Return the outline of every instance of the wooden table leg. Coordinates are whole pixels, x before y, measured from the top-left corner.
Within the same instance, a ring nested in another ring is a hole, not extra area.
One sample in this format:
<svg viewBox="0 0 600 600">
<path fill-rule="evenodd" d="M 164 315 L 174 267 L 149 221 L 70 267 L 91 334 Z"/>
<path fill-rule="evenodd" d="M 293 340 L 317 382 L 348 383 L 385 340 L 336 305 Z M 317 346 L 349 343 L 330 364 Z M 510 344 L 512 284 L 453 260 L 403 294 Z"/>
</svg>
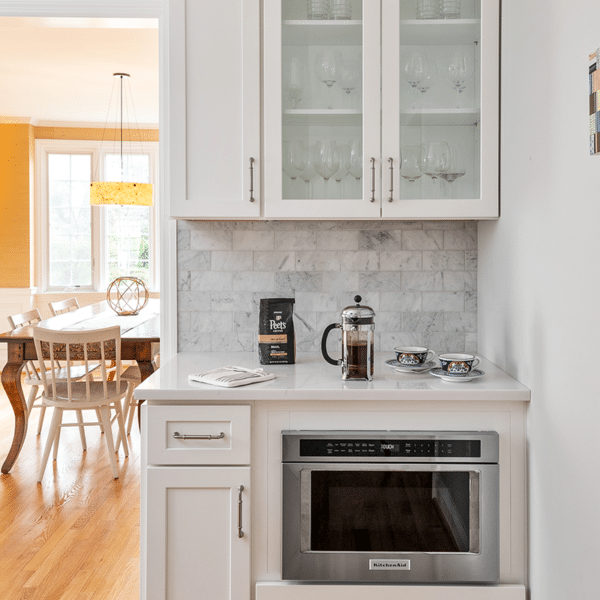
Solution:
<svg viewBox="0 0 600 600">
<path fill-rule="evenodd" d="M 1 380 L 4 388 L 11 403 L 15 418 L 15 430 L 12 445 L 8 454 L 1 468 L 1 473 L 9 473 L 20 452 L 24 442 L 27 430 L 27 414 L 26 401 L 23 391 L 21 381 L 21 373 L 25 363 L 24 359 L 16 363 L 17 357 L 11 357 L 11 352 L 9 347 L 9 361 L 2 370 Z"/>
<path fill-rule="evenodd" d="M 141 375 L 141 380 L 142 382 L 147 378 L 154 373 L 155 369 L 152 361 L 143 361 L 138 359 L 137 362 Z M 138 406 L 138 425 L 141 432 L 141 405 L 144 400 L 140 400 Z"/>
</svg>

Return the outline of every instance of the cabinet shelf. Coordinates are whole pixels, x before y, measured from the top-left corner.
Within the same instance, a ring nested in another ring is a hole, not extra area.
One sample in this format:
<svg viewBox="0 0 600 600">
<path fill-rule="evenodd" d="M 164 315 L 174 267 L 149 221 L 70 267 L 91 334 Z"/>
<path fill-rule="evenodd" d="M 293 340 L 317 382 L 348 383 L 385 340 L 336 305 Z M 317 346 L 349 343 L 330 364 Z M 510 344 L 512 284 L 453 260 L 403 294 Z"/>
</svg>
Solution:
<svg viewBox="0 0 600 600">
<path fill-rule="evenodd" d="M 480 19 L 450 19 L 448 20 L 403 20 L 400 24 L 400 39 L 402 45 L 469 45 L 480 42 L 481 23 Z"/>
<path fill-rule="evenodd" d="M 339 126 L 362 126 L 362 111 L 355 109 L 290 109 L 283 111 L 283 125 L 324 126 L 328 126 L 332 125 Z"/>
<path fill-rule="evenodd" d="M 284 46 L 345 46 L 362 45 L 362 21 L 356 20 L 335 21 L 331 20 L 314 21 L 310 20 L 285 20 L 283 24 L 282 37 Z"/>
<path fill-rule="evenodd" d="M 440 109 L 413 109 L 401 110 L 400 115 L 402 125 L 415 126 L 456 126 L 475 125 L 479 123 L 480 119 L 480 110 L 467 108 L 465 109 L 455 109 L 444 108 Z"/>
</svg>

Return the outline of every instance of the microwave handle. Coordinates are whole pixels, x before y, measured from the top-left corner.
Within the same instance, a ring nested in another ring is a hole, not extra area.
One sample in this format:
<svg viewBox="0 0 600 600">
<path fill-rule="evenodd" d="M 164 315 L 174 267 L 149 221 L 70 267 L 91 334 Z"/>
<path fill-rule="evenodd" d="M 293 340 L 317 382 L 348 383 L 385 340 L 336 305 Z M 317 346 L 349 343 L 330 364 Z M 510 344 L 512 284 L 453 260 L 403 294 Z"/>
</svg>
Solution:
<svg viewBox="0 0 600 600">
<path fill-rule="evenodd" d="M 469 471 L 470 500 L 469 515 L 469 553 L 480 553 L 480 471 Z"/>
</svg>

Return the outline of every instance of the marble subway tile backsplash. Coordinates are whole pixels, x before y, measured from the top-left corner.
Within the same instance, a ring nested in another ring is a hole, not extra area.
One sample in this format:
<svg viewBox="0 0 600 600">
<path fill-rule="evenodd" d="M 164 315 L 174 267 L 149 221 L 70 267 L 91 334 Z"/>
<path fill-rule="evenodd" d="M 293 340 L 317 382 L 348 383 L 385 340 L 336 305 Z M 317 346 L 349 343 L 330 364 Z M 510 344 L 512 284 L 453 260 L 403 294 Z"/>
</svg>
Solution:
<svg viewBox="0 0 600 600">
<path fill-rule="evenodd" d="M 319 352 L 323 329 L 330 323 L 339 321 L 341 310 L 352 303 L 355 294 L 376 311 L 376 350 L 389 351 L 396 345 L 425 345 L 437 351 L 477 351 L 477 222 L 447 221 L 438 222 L 372 221 L 178 221 L 178 351 L 255 351 L 257 347 L 259 300 L 268 297 L 295 297 L 295 327 L 298 352 Z M 332 350 L 339 346 L 333 334 L 329 336 Z"/>
</svg>

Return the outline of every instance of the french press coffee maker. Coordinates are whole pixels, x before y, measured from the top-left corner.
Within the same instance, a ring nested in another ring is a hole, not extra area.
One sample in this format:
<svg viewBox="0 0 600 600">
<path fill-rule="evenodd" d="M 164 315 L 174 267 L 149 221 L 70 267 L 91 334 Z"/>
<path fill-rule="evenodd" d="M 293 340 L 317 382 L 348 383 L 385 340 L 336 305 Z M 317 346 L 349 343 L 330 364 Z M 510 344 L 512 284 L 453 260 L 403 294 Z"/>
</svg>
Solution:
<svg viewBox="0 0 600 600">
<path fill-rule="evenodd" d="M 362 299 L 358 294 L 354 299 L 356 305 L 346 307 L 342 312 L 341 317 L 342 323 L 336 323 L 328 325 L 323 334 L 321 347 L 323 356 L 331 365 L 342 366 L 342 380 L 372 380 L 374 369 L 374 332 L 375 326 L 374 321 L 375 313 L 371 307 L 359 305 Z M 342 329 L 342 360 L 331 359 L 327 351 L 327 338 L 330 331 L 335 328 Z"/>
</svg>

